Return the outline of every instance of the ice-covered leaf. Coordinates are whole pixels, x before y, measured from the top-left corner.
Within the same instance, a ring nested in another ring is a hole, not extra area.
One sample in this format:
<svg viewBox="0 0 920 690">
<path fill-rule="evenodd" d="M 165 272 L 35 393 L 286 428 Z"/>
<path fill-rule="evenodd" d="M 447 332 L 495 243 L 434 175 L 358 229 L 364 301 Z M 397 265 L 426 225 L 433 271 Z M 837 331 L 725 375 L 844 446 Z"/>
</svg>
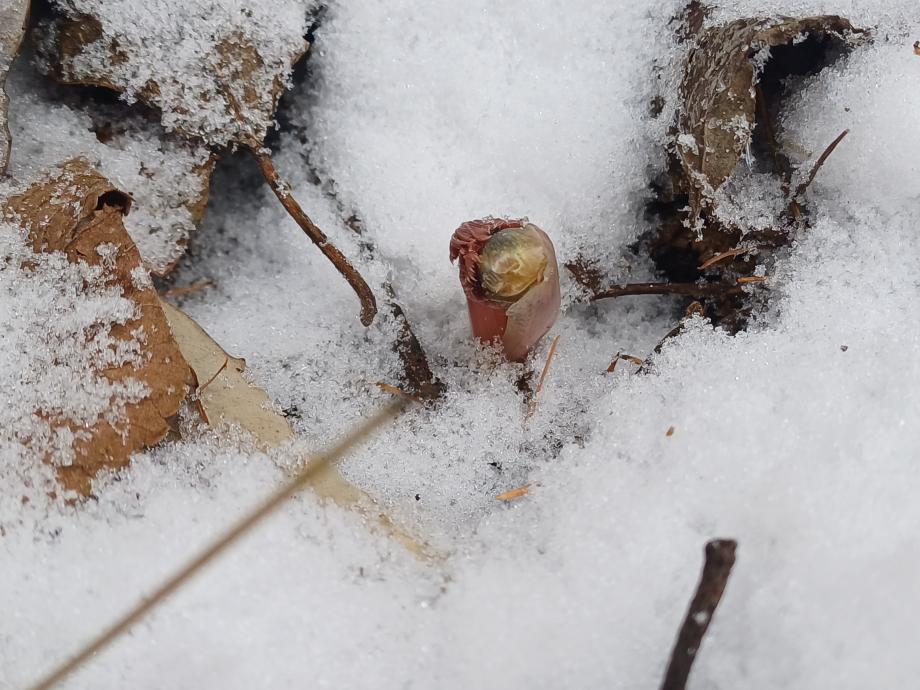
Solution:
<svg viewBox="0 0 920 690">
<path fill-rule="evenodd" d="M 0 174 L 6 170 L 10 147 L 10 135 L 7 123 L 7 113 L 8 99 L 5 89 L 6 76 L 12 62 L 18 52 L 23 36 L 29 9 L 29 0 L 0 0 Z"/>
<path fill-rule="evenodd" d="M 10 72 L 7 87 L 10 95 L 9 122 L 14 141 L 9 164 L 9 174 L 21 183 L 30 183 L 42 175 L 43 171 L 69 158 L 81 156 L 119 189 L 131 196 L 132 211 L 124 220 L 125 227 L 138 248 L 146 266 L 159 277 L 168 273 L 183 254 L 189 238 L 203 214 L 209 191 L 209 180 L 215 158 L 206 146 L 177 135 L 168 134 L 140 108 L 128 108 L 121 104 L 104 103 L 51 83 L 22 59 Z"/>
<path fill-rule="evenodd" d="M 259 147 L 272 123 L 277 104 L 295 62 L 307 51 L 308 16 L 317 6 L 312 0 L 286 0 L 270 3 L 250 3 L 239 0 L 155 0 L 141 3 L 130 0 L 52 0 L 55 18 L 42 25 L 39 48 L 55 76 L 65 82 L 103 86 L 121 92 L 128 101 L 140 100 L 161 110 L 163 126 L 214 145 L 241 144 Z"/>
<path fill-rule="evenodd" d="M 245 360 L 231 356 L 192 319 L 182 311 L 166 302 L 161 302 L 170 326 L 183 355 L 195 373 L 199 383 L 198 408 L 204 421 L 214 427 L 228 424 L 237 425 L 250 433 L 262 449 L 268 450 L 294 438 L 294 433 L 286 418 L 274 410 L 272 402 L 266 392 L 248 380 L 244 374 Z M 427 550 L 418 541 L 395 526 L 386 514 L 375 508 L 373 500 L 364 492 L 345 479 L 333 465 L 327 465 L 315 475 L 311 482 L 312 489 L 322 497 L 331 499 L 341 506 L 372 515 L 385 531 L 414 552 L 422 554 Z"/>
<path fill-rule="evenodd" d="M 7 225 L 7 258 L 2 270 L 11 272 L 10 281 L 18 319 L 11 321 L 21 331 L 10 346 L 17 350 L 10 366 L 21 371 L 15 392 L 17 412 L 5 434 L 43 454 L 41 459 L 53 463 L 64 486 L 87 495 L 94 475 L 100 468 L 125 466 L 133 452 L 162 440 L 169 430 L 169 421 L 183 401 L 191 383 L 191 372 L 172 336 L 148 274 L 122 222 L 131 200 L 80 158 L 66 162 L 47 179 L 7 199 L 0 212 Z M 33 313 L 22 313 L 22 306 L 30 305 Z"/>
</svg>

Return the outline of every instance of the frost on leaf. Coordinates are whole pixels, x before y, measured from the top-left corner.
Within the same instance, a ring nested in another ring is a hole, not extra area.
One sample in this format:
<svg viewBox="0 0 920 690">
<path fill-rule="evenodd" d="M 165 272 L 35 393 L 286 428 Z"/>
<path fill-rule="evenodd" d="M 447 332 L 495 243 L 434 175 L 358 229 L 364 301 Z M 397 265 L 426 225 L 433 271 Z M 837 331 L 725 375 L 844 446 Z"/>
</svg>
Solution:
<svg viewBox="0 0 920 690">
<path fill-rule="evenodd" d="M 126 466 L 132 453 L 163 439 L 192 382 L 192 374 L 172 336 L 154 288 L 122 221 L 131 201 L 84 161 L 76 158 L 62 165 L 51 177 L 6 200 L 0 210 L 5 226 L 21 232 L 24 251 L 8 252 L 4 270 L 20 272 L 8 283 L 15 296 L 34 311 L 11 323 L 25 322 L 17 344 L 19 360 L 11 365 L 35 381 L 19 381 L 26 403 L 5 432 L 55 466 L 62 484 L 85 495 L 90 492 L 92 476 L 100 469 Z M 5 237 L 5 244 L 15 248 L 15 237 Z M 37 299 L 35 295 L 51 292 L 50 299 Z"/>
<path fill-rule="evenodd" d="M 9 122 L 14 141 L 8 173 L 19 182 L 25 184 L 40 178 L 46 170 L 69 158 L 83 157 L 115 186 L 132 198 L 132 212 L 123 220 L 149 271 L 159 276 L 166 275 L 183 255 L 189 239 L 204 211 L 215 157 L 205 145 L 168 133 L 141 108 L 126 108 L 123 104 L 103 103 L 82 93 L 52 84 L 21 60 L 10 74 L 8 85 L 10 99 Z"/>
<path fill-rule="evenodd" d="M 29 8 L 29 0 L 0 0 L 0 175 L 6 170 L 10 148 L 10 135 L 7 123 L 7 113 L 8 99 L 5 89 L 6 75 L 19 49 L 23 36 Z"/>
<path fill-rule="evenodd" d="M 737 289 L 738 284 L 753 280 L 755 270 L 773 250 L 787 243 L 791 225 L 805 218 L 804 209 L 797 203 L 791 161 L 777 142 L 776 133 L 786 96 L 797 86 L 796 78 L 816 74 L 858 43 L 862 30 L 853 27 L 847 19 L 837 16 L 751 18 L 703 28 L 705 14 L 688 15 L 680 38 L 691 42 L 678 91 L 676 115 L 668 148 L 670 156 L 667 174 L 657 184 L 659 193 L 653 208 L 658 218 L 658 227 L 651 237 L 650 250 L 660 269 L 671 281 L 693 283 L 702 278 L 725 284 L 725 294 L 708 299 L 706 314 L 732 330 L 742 327 L 751 306 L 746 294 Z M 839 133 L 828 132 L 829 143 Z"/>
<path fill-rule="evenodd" d="M 56 17 L 40 26 L 39 49 L 53 74 L 63 82 L 102 86 L 122 93 L 128 101 L 140 100 L 161 110 L 163 126 L 217 146 L 240 144 L 259 148 L 272 124 L 277 102 L 288 82 L 292 67 L 307 50 L 308 14 L 316 8 L 313 2 L 291 0 L 269 3 L 250 3 L 239 0 L 154 0 L 145 3 L 132 0 L 51 0 Z"/>
</svg>

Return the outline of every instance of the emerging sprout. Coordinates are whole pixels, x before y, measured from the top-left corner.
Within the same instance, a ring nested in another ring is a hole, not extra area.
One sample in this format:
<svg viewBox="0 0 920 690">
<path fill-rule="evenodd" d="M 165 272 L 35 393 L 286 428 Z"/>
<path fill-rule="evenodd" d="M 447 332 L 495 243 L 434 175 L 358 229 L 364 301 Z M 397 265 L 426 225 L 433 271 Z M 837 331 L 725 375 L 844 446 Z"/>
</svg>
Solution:
<svg viewBox="0 0 920 690">
<path fill-rule="evenodd" d="M 459 259 L 460 279 L 466 295 L 474 335 L 485 341 L 500 340 L 505 354 L 511 361 L 523 361 L 530 350 L 552 326 L 558 316 L 560 305 L 559 275 L 553 244 L 545 232 L 525 219 L 501 219 L 489 217 L 464 223 L 454 232 L 450 244 L 450 258 L 452 262 Z"/>
</svg>

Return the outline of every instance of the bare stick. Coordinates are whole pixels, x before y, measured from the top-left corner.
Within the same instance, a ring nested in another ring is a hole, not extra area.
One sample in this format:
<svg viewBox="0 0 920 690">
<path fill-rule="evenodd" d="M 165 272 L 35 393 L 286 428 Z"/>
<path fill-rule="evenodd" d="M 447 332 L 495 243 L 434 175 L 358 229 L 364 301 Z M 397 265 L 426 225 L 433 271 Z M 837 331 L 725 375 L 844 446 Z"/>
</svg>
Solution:
<svg viewBox="0 0 920 690">
<path fill-rule="evenodd" d="M 543 388 L 545 380 L 549 371 L 556 352 L 560 337 L 558 334 L 553 340 L 548 353 L 547 358 L 542 371 L 536 388 L 528 406 L 527 412 L 525 416 L 525 420 L 529 419 L 534 413 L 536 409 L 539 395 Z"/>
<path fill-rule="evenodd" d="M 725 588 L 734 563 L 737 544 L 734 540 L 720 540 L 709 541 L 705 548 L 705 561 L 697 588 L 677 637 L 666 673 L 661 686 L 661 690 L 684 690 L 693 663 Z"/>
<path fill-rule="evenodd" d="M 672 294 L 698 297 L 719 296 L 742 291 L 740 286 L 721 283 L 706 283 L 702 284 L 690 283 L 652 283 L 634 283 L 610 288 L 596 293 L 591 297 L 591 301 L 624 296 L 645 295 L 667 295 Z"/>
<path fill-rule="evenodd" d="M 793 197 L 793 201 L 805 192 L 814 179 L 817 173 L 842 140 L 848 135 L 849 130 L 845 130 L 833 140 L 819 157 L 811 169 L 807 178 L 797 187 Z"/>
<path fill-rule="evenodd" d="M 93 639 L 73 656 L 28 689 L 31 690 L 49 690 L 67 677 L 95 655 L 106 648 L 189 580 L 211 561 L 221 554 L 307 485 L 310 480 L 367 438 L 370 434 L 395 417 L 404 407 L 404 402 L 400 401 L 388 405 L 326 452 L 316 457 L 297 475 L 273 494 L 174 574 L 117 621 Z"/>
<path fill-rule="evenodd" d="M 280 178 L 269 155 L 263 149 L 249 148 L 268 184 L 289 214 L 349 283 L 357 295 L 361 303 L 361 323 L 366 326 L 371 324 L 377 312 L 376 300 L 372 291 L 364 279 L 348 260 L 328 239 L 321 229 L 316 226 L 291 194 L 289 186 Z"/>
</svg>

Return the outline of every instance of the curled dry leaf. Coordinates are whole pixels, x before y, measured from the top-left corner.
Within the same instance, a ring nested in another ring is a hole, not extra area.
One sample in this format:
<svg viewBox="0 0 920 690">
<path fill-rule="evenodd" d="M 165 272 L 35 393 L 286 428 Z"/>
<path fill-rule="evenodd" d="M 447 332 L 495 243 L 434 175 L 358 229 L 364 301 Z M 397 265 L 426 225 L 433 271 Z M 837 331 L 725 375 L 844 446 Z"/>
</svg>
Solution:
<svg viewBox="0 0 920 690">
<path fill-rule="evenodd" d="M 132 453 L 164 439 L 170 428 L 169 419 L 175 415 L 192 384 L 192 374 L 172 336 L 155 292 L 136 248 L 121 222 L 130 205 L 130 199 L 82 160 L 75 159 L 63 164 L 52 177 L 8 199 L 0 210 L 3 220 L 22 226 L 34 253 L 63 252 L 71 264 L 84 264 L 99 271 L 100 285 L 115 289 L 130 302 L 133 314 L 108 325 L 105 333 L 87 333 L 85 337 L 104 343 L 109 356 L 99 360 L 95 373 L 110 383 L 129 383 L 136 394 L 131 399 L 118 401 L 118 415 L 105 414 L 91 423 L 80 423 L 39 408 L 33 414 L 47 419 L 53 427 L 69 429 L 72 434 L 72 454 L 68 464 L 59 466 L 58 474 L 65 487 L 88 495 L 92 478 L 101 467 L 116 468 L 126 465 Z M 60 459 L 48 456 L 50 463 Z"/>
<path fill-rule="evenodd" d="M 85 158 L 104 176 L 132 198 L 132 211 L 124 220 L 126 228 L 150 271 L 158 276 L 165 276 L 183 255 L 190 236 L 204 213 L 215 156 L 206 146 L 177 135 L 169 134 L 141 108 L 127 108 L 122 104 L 104 103 L 79 91 L 61 88 L 34 71 L 30 65 L 18 64 L 9 77 L 8 90 L 10 95 L 9 124 L 15 142 L 9 164 L 8 174 L 23 184 L 39 178 L 45 170 L 68 158 L 78 156 Z"/>
<path fill-rule="evenodd" d="M 246 4 L 208 0 L 157 0 L 160 11 L 152 11 L 148 4 L 131 0 L 51 0 L 55 16 L 40 26 L 39 48 L 57 79 L 69 83 L 96 85 L 118 91 L 130 100 L 140 100 L 161 110 L 164 126 L 216 146 L 236 144 L 259 148 L 272 124 L 278 100 L 288 82 L 292 66 L 307 52 L 307 16 L 313 5 L 295 0 Z"/>
<path fill-rule="evenodd" d="M 776 138 L 776 123 L 781 116 L 784 100 L 797 81 L 793 77 L 815 74 L 855 46 L 864 32 L 840 16 L 749 18 L 704 28 L 705 13 L 697 2 L 695 11 L 686 13 L 681 38 L 693 41 L 684 65 L 675 120 L 669 144 L 670 161 L 667 175 L 657 181 L 658 197 L 652 205 L 659 218 L 649 243 L 650 252 L 663 273 L 674 283 L 697 284 L 701 278 L 710 282 L 705 288 L 737 283 L 737 278 L 752 275 L 757 265 L 770 261 L 772 251 L 788 243 L 791 224 L 805 221 L 804 209 L 797 203 L 793 177 L 797 173 Z M 752 296 L 740 290 L 717 290 L 706 298 L 706 315 L 730 330 L 742 328 L 752 308 Z"/>
<path fill-rule="evenodd" d="M 24 33 L 30 5 L 29 0 L 0 0 L 0 175 L 6 171 L 10 149 L 10 135 L 7 122 L 7 115 L 8 99 L 5 88 L 6 75 L 19 49 Z"/>
<path fill-rule="evenodd" d="M 704 30 L 688 59 L 680 89 L 681 105 L 678 118 L 675 145 L 693 216 L 698 216 L 704 204 L 711 202 L 714 193 L 729 177 L 750 145 L 757 115 L 757 82 L 775 49 L 789 49 L 803 44 L 799 66 L 790 65 L 790 71 L 806 71 L 818 65 L 808 63 L 823 60 L 828 50 L 845 46 L 855 30 L 848 20 L 838 16 L 817 16 L 805 18 L 742 19 Z M 803 45 L 807 38 L 822 55 L 808 54 L 809 48 Z"/>
<path fill-rule="evenodd" d="M 274 410 L 272 403 L 266 392 L 249 381 L 245 376 L 245 360 L 229 355 L 192 319 L 179 309 L 163 301 L 162 306 L 181 351 L 193 369 L 200 384 L 197 402 L 202 419 L 211 426 L 218 427 L 224 424 L 234 424 L 249 432 L 261 448 L 268 450 L 294 438 L 294 433 L 287 419 Z M 385 532 L 396 539 L 415 554 L 427 555 L 426 548 L 411 536 L 396 527 L 386 515 L 375 507 L 374 501 L 364 492 L 346 480 L 333 465 L 326 465 L 311 480 L 311 485 L 316 493 L 322 497 L 331 499 L 341 506 L 358 511 L 375 519 Z"/>
</svg>

